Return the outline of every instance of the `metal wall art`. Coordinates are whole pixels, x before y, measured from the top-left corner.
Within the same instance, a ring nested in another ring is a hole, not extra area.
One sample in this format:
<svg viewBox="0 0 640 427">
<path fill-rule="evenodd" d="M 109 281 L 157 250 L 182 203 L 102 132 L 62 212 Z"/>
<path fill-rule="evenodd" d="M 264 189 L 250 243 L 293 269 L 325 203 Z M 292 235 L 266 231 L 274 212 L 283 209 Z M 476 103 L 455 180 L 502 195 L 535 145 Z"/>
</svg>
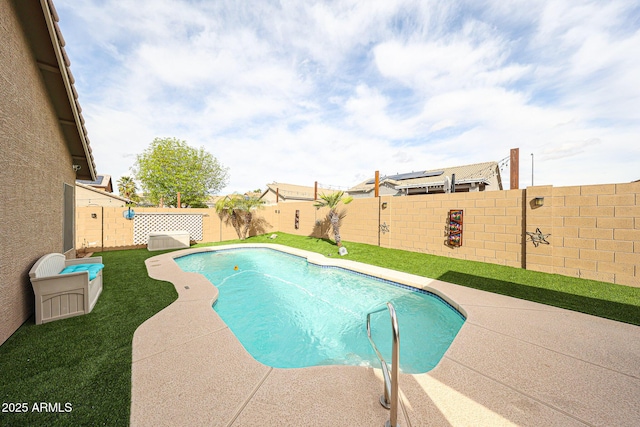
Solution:
<svg viewBox="0 0 640 427">
<path fill-rule="evenodd" d="M 384 223 L 379 225 L 380 232 L 381 231 L 384 235 L 386 232 L 390 232 L 389 227 L 386 223 L 385 221 Z"/>
<path fill-rule="evenodd" d="M 533 243 L 535 247 L 538 247 L 540 243 L 549 245 L 550 243 L 545 239 L 551 234 L 543 234 L 539 228 L 538 229 L 537 227 L 535 232 L 525 232 Z"/>
<path fill-rule="evenodd" d="M 449 222 L 448 231 L 448 238 L 447 242 L 449 246 L 462 246 L 463 232 L 463 210 L 450 210 L 448 222 Z"/>
</svg>

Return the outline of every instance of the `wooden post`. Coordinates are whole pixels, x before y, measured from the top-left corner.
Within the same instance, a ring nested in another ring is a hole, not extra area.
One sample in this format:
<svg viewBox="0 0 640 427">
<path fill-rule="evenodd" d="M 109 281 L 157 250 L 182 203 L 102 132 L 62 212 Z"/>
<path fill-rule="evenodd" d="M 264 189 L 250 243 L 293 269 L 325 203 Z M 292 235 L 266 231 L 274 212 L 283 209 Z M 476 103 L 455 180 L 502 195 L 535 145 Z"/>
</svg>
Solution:
<svg viewBox="0 0 640 427">
<path fill-rule="evenodd" d="M 177 192 L 177 207 L 178 209 L 181 208 L 181 193 L 179 192 Z"/>
<path fill-rule="evenodd" d="M 276 204 L 279 203 L 279 189 L 277 186 L 276 191 Z"/>
<path fill-rule="evenodd" d="M 317 199 L 318 188 L 318 184 L 316 180 L 315 182 L 314 187 L 314 201 L 318 200 Z"/>
<path fill-rule="evenodd" d="M 510 150 L 510 189 L 519 189 L 519 148 L 515 148 Z"/>
<path fill-rule="evenodd" d="M 379 197 L 379 171 L 375 171 L 375 188 L 374 193 L 375 197 Z"/>
</svg>

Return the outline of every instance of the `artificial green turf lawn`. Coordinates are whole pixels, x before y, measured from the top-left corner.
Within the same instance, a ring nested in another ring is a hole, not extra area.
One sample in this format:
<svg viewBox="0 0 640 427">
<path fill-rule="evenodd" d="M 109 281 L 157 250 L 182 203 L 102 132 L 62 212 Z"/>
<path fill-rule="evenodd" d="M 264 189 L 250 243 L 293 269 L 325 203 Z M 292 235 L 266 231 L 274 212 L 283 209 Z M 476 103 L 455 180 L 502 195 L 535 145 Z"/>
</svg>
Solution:
<svg viewBox="0 0 640 427">
<path fill-rule="evenodd" d="M 150 279 L 143 260 L 160 252 L 151 253 L 144 249 L 103 253 L 103 291 L 93 311 L 89 314 L 35 326 L 33 317 L 19 328 L 0 348 L 0 394 L 4 403 L 28 403 L 28 413 L 0 413 L 0 426 L 124 426 L 129 425 L 131 388 L 132 338 L 136 327 L 178 298 L 173 284 Z M 33 405 L 40 402 L 59 403 L 63 411 L 66 403 L 70 403 L 72 410 L 67 413 L 32 412 Z"/>
<path fill-rule="evenodd" d="M 139 325 L 175 300 L 177 294 L 172 284 L 149 279 L 143 260 L 160 253 L 140 249 L 101 253 L 105 265 L 103 293 L 91 314 L 35 326 L 31 318 L 0 347 L 0 394 L 4 403 L 28 402 L 30 411 L 25 414 L 0 413 L 0 426 L 125 426 L 129 424 L 131 391 L 131 346 L 134 331 Z M 344 241 L 349 253 L 345 258 L 507 295 L 640 325 L 640 289 L 606 283 L 535 272 L 514 268 L 384 248 Z M 246 243 L 277 243 L 338 258 L 336 244 L 325 239 L 277 233 L 277 239 L 272 240 L 266 235 L 249 238 Z M 63 409 L 68 402 L 73 406 L 70 413 L 48 413 L 30 412 L 35 402 L 59 403 Z M 216 245 L 239 242 L 229 241 L 196 246 Z"/>
</svg>

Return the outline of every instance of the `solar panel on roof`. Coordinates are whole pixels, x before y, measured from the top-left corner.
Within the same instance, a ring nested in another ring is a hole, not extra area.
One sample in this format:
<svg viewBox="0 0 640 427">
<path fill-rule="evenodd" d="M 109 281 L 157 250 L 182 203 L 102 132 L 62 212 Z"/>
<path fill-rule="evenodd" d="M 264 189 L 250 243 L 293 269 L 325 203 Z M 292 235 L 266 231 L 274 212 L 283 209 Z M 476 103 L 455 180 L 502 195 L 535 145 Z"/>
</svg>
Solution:
<svg viewBox="0 0 640 427">
<path fill-rule="evenodd" d="M 422 171 L 424 172 L 414 172 L 395 175 L 392 179 L 401 181 L 402 180 L 430 177 L 434 176 L 438 176 L 444 173 L 444 171 L 438 171 L 426 172 Z"/>
<path fill-rule="evenodd" d="M 405 173 L 388 176 L 381 177 L 380 180 L 381 182 L 386 179 L 390 179 L 398 181 L 406 180 L 410 179 L 423 178 L 443 175 L 444 171 L 421 171 L 419 172 L 415 172 Z M 375 184 L 375 178 L 366 182 L 366 184 Z"/>
<path fill-rule="evenodd" d="M 439 176 L 445 173 L 444 172 L 443 170 L 439 170 L 441 171 L 436 171 L 424 172 L 426 173 L 422 176 L 425 177 L 430 177 Z"/>
</svg>

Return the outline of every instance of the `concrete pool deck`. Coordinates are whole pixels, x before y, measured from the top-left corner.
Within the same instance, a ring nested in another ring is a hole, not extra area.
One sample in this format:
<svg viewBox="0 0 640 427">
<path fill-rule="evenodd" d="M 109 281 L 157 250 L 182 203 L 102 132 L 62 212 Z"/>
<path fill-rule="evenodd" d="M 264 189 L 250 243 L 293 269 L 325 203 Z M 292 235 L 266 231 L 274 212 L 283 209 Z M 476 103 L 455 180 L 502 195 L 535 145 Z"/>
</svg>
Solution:
<svg viewBox="0 0 640 427">
<path fill-rule="evenodd" d="M 286 252 L 309 257 L 309 261 L 341 266 L 434 291 L 457 305 L 468 319 L 437 367 L 424 374 L 400 376 L 401 406 L 398 421 L 403 426 L 613 426 L 640 426 L 640 327 L 588 315 L 337 258 L 329 258 L 284 246 L 255 244 L 222 246 L 177 251 L 149 258 L 146 263 L 150 277 L 173 283 L 179 295 L 177 300 L 141 325 L 133 336 L 131 426 L 335 426 L 383 426 L 390 414 L 377 402 L 384 386 L 380 369 L 350 366 L 327 366 L 299 369 L 277 369 L 260 364 L 251 357 L 211 307 L 218 290 L 202 275 L 182 271 L 172 258 L 190 253 L 234 247 L 273 247 Z"/>
</svg>

